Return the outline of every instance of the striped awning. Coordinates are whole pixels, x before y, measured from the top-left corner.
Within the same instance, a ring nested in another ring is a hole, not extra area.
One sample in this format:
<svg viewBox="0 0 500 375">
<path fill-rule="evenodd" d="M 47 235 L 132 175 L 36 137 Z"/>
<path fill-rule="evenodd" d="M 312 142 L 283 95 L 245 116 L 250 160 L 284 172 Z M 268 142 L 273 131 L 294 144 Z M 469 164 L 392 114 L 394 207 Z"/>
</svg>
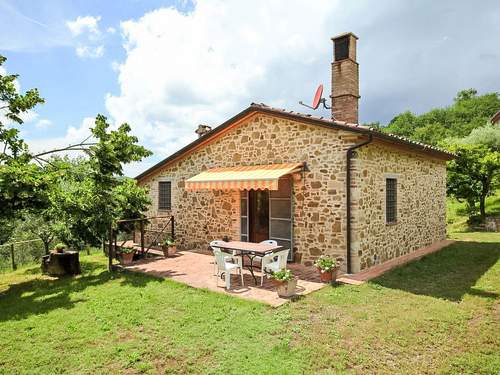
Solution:
<svg viewBox="0 0 500 375">
<path fill-rule="evenodd" d="M 303 168 L 303 163 L 288 163 L 286 164 L 277 164 L 250 166 L 227 167 L 210 169 L 186 180 L 185 186 L 186 190 L 240 190 L 261 189 L 278 190 L 278 181 L 280 177 L 292 173 L 298 172 Z"/>
</svg>

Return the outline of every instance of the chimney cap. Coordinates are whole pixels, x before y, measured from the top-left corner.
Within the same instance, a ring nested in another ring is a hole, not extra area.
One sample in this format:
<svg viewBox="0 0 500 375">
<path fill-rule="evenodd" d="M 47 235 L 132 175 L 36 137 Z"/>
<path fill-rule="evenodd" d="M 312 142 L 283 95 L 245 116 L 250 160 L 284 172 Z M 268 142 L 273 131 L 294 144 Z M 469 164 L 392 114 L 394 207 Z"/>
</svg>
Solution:
<svg viewBox="0 0 500 375">
<path fill-rule="evenodd" d="M 331 38 L 332 41 L 334 41 L 338 39 L 342 38 L 349 35 L 355 38 L 356 40 L 359 39 L 354 33 L 350 32 L 345 32 L 340 34 L 339 34 Z"/>
</svg>

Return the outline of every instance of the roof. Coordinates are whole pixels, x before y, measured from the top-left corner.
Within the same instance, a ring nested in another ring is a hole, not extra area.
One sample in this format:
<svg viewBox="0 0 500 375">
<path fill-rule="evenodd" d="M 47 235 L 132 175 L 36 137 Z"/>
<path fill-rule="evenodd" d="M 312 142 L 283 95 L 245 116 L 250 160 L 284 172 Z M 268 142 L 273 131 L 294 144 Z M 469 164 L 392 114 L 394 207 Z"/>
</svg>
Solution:
<svg viewBox="0 0 500 375">
<path fill-rule="evenodd" d="M 451 153 L 430 145 L 408 139 L 394 134 L 384 133 L 377 129 L 356 124 L 323 117 L 319 117 L 307 114 L 271 107 L 264 104 L 251 103 L 251 105 L 228 120 L 168 157 L 143 172 L 135 178 L 139 180 L 149 175 L 158 169 L 176 160 L 185 154 L 212 139 L 216 136 L 221 133 L 233 124 L 252 114 L 257 113 L 265 114 L 329 128 L 351 131 L 357 133 L 367 135 L 371 135 L 376 139 L 404 147 L 410 150 L 423 152 L 435 157 L 447 160 L 453 159 L 455 155 Z"/>
<path fill-rule="evenodd" d="M 490 121 L 493 125 L 494 124 L 498 122 L 500 122 L 500 109 L 496 114 L 491 117 Z"/>
</svg>

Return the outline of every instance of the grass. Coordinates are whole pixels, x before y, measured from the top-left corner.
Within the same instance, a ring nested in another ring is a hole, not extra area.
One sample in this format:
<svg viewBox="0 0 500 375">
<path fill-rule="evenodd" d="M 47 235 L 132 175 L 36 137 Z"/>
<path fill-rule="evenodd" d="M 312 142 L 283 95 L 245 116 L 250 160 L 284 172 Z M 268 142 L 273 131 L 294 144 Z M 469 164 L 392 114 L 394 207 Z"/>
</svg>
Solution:
<svg viewBox="0 0 500 375">
<path fill-rule="evenodd" d="M 109 274 L 105 267 L 106 261 L 100 253 L 82 257 L 83 275 L 76 278 L 53 279 L 40 275 L 37 267 L 26 267 L 15 272 L 0 275 L 0 372 L 8 374 L 37 373 L 107 374 L 112 373 L 202 373 L 206 374 L 233 373 L 299 374 L 306 373 L 401 373 L 498 374 L 500 370 L 500 261 L 500 237 L 497 233 L 493 243 L 459 242 L 421 260 L 395 270 L 369 283 L 359 286 L 340 285 L 326 288 L 299 300 L 276 309 L 258 303 L 193 288 L 170 281 L 132 273 Z"/>
</svg>

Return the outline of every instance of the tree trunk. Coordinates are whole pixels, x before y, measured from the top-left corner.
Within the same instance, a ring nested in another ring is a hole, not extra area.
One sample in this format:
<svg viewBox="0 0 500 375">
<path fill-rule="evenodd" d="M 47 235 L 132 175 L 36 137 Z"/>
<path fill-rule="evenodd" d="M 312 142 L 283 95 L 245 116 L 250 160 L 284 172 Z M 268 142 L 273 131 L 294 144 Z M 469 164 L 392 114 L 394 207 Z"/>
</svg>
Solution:
<svg viewBox="0 0 500 375">
<path fill-rule="evenodd" d="M 485 223 L 486 219 L 485 205 L 485 201 L 486 197 L 485 195 L 481 195 L 480 200 L 480 212 L 481 222 L 484 223 Z"/>
<path fill-rule="evenodd" d="M 49 242 L 43 241 L 45 253 L 45 255 L 48 255 L 49 254 L 49 250 L 50 240 Z"/>
<path fill-rule="evenodd" d="M 486 177 L 486 178 L 482 179 L 482 191 L 480 195 L 480 212 L 481 222 L 484 224 L 486 220 L 485 204 L 485 200 L 487 196 L 490 189 L 490 178 Z"/>
</svg>

